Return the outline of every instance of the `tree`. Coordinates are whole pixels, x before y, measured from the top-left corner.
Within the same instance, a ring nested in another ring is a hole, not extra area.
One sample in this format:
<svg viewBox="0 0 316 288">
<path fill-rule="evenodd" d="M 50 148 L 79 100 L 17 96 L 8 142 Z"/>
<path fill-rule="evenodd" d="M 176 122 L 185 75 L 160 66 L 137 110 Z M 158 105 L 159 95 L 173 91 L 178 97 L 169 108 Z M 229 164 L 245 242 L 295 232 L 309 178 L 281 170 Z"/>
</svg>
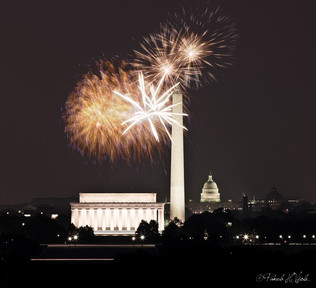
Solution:
<svg viewBox="0 0 316 288">
<path fill-rule="evenodd" d="M 158 242 L 159 239 L 158 224 L 155 220 L 151 220 L 148 224 L 148 222 L 144 220 L 142 220 L 138 227 L 136 231 L 136 235 L 138 239 L 142 239 L 141 238 L 142 235 L 144 237 L 144 241 L 152 243 L 154 243 Z"/>
<path fill-rule="evenodd" d="M 92 242 L 95 238 L 95 235 L 93 229 L 89 226 L 87 225 L 83 227 L 79 227 L 77 231 L 78 231 L 78 241 L 82 243 Z"/>
<path fill-rule="evenodd" d="M 183 231 L 182 230 L 183 224 L 179 219 L 175 217 L 173 221 L 172 219 L 167 226 L 165 228 L 162 235 L 162 240 L 164 244 L 164 245 L 171 246 L 177 245 L 179 242 L 181 240 Z"/>
<path fill-rule="evenodd" d="M 69 241 L 75 241 L 79 243 L 87 243 L 91 242 L 95 240 L 95 235 L 93 230 L 92 227 L 88 226 L 88 225 L 77 228 L 72 224 L 71 224 L 69 228 L 68 234 L 68 238 L 69 236 L 71 240 Z"/>
</svg>

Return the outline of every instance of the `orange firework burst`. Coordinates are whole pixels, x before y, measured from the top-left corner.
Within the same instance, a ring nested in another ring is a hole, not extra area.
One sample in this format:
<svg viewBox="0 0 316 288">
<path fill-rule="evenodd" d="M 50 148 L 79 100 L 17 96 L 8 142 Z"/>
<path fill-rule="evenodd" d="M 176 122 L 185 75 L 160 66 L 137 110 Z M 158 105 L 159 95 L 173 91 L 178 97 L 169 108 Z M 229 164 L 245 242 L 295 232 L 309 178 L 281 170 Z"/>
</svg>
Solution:
<svg viewBox="0 0 316 288">
<path fill-rule="evenodd" d="M 135 59 L 133 66 L 137 72 L 142 70 L 150 80 L 154 81 L 159 79 L 166 73 L 168 78 L 172 84 L 179 81 L 182 88 L 198 87 L 202 81 L 215 80 L 219 68 L 224 68 L 233 64 L 233 52 L 235 48 L 238 36 L 234 25 L 230 18 L 222 16 L 218 8 L 213 12 L 205 8 L 203 12 L 195 13 L 189 13 L 184 10 L 181 14 L 172 15 L 173 20 L 162 24 L 158 33 L 153 33 L 146 37 L 140 45 L 141 49 L 135 51 Z"/>
<path fill-rule="evenodd" d="M 138 89 L 124 63 L 117 70 L 109 60 L 101 63 L 98 75 L 91 73 L 86 74 L 74 90 L 70 95 L 66 103 L 66 112 L 64 116 L 66 124 L 65 130 L 73 148 L 77 149 L 82 155 L 99 159 L 100 163 L 104 158 L 108 159 L 113 163 L 121 159 L 128 161 L 133 160 L 139 160 L 144 156 L 153 162 L 156 152 L 161 153 L 165 145 L 158 145 L 151 132 L 151 128 L 146 121 L 133 127 L 129 133 L 123 134 L 127 126 L 121 124 L 134 115 L 135 109 L 132 105 L 122 98 L 113 93 L 114 90 L 126 95 L 130 95 L 134 101 L 139 101 L 140 97 Z M 169 143 L 168 136 L 163 132 L 164 128 L 155 119 L 155 127 L 163 144 Z"/>
</svg>

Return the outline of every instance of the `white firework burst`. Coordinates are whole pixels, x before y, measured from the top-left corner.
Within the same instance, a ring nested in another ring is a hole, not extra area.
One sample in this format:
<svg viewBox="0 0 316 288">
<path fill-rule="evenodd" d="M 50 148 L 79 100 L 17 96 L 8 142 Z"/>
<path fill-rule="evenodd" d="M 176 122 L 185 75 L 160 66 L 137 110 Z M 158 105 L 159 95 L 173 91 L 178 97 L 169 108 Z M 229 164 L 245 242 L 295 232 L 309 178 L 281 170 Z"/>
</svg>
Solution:
<svg viewBox="0 0 316 288">
<path fill-rule="evenodd" d="M 173 115 L 189 116 L 188 114 L 182 113 L 176 113 L 172 112 L 174 106 L 182 105 L 182 102 L 176 104 L 170 105 L 170 98 L 173 93 L 175 89 L 179 84 L 178 82 L 166 91 L 161 91 L 165 77 L 166 77 L 166 72 L 162 77 L 156 87 L 151 83 L 147 84 L 146 85 L 142 71 L 138 75 L 139 86 L 138 87 L 141 94 L 141 101 L 139 102 L 134 99 L 129 95 L 124 95 L 117 91 L 112 91 L 117 95 L 121 97 L 132 105 L 136 111 L 131 117 L 123 122 L 122 125 L 128 124 L 128 126 L 123 133 L 124 134 L 128 132 L 133 126 L 143 122 L 144 121 L 148 121 L 152 133 L 157 141 L 159 142 L 159 136 L 155 124 L 156 120 L 159 120 L 159 122 L 163 127 L 171 141 L 173 141 L 168 129 L 166 125 L 176 125 L 187 131 L 186 127 L 182 126 L 179 122 L 173 119 Z"/>
</svg>

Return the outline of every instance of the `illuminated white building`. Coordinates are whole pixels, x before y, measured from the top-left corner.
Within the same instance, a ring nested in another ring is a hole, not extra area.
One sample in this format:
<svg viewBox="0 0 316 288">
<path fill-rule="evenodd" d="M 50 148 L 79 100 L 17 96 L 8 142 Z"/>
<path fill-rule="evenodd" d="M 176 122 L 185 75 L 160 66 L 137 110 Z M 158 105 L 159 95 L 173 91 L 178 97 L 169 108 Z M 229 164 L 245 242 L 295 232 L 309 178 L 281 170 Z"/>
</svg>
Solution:
<svg viewBox="0 0 316 288">
<path fill-rule="evenodd" d="M 210 171 L 208 178 L 208 179 L 205 183 L 202 189 L 201 198 L 200 202 L 210 202 L 212 203 L 221 202 L 220 197 L 220 195 L 218 187 L 214 180 L 213 179 L 212 174 Z"/>
<path fill-rule="evenodd" d="M 71 222 L 77 227 L 85 226 L 87 225 L 93 228 L 95 235 L 119 235 L 134 234 L 142 219 L 146 221 L 155 220 L 158 224 L 160 233 L 164 228 L 164 203 L 156 203 L 156 193 L 79 193 L 79 203 L 71 202 Z"/>
</svg>

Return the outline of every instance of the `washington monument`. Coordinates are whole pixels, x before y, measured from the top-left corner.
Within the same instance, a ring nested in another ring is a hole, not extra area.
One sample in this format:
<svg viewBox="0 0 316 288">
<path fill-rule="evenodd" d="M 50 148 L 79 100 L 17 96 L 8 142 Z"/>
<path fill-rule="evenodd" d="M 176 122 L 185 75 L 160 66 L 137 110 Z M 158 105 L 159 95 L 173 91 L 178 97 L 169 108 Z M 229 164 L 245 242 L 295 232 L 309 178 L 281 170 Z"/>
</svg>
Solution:
<svg viewBox="0 0 316 288">
<path fill-rule="evenodd" d="M 183 222 L 185 221 L 185 200 L 184 177 L 184 153 L 183 132 L 183 128 L 177 125 L 172 125 L 172 137 L 173 141 L 171 149 L 171 153 L 170 192 L 170 220 L 173 220 L 175 216 Z M 172 104 L 182 103 L 173 107 L 173 113 L 183 113 L 182 94 L 179 88 L 176 88 L 172 96 Z M 177 121 L 183 127 L 183 115 L 173 115 L 173 119 Z"/>
</svg>

